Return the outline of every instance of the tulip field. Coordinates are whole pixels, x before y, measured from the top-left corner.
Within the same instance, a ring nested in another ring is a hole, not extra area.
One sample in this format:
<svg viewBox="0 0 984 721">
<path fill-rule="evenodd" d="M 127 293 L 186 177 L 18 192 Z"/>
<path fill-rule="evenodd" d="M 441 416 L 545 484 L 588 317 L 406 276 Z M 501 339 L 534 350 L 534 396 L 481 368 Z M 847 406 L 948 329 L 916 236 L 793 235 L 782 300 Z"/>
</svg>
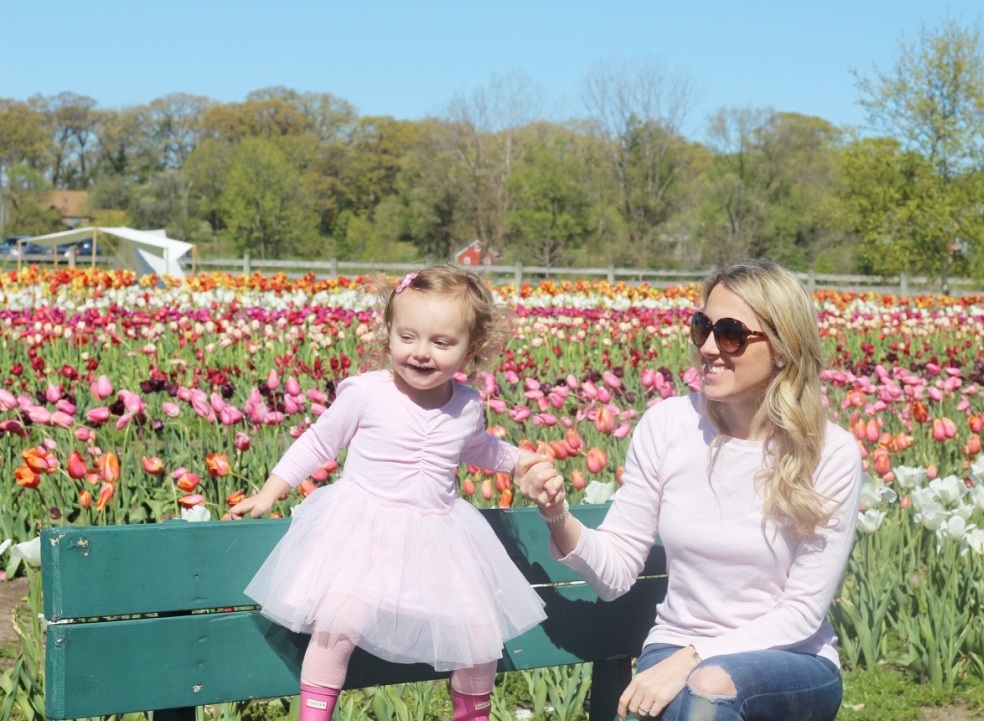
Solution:
<svg viewBox="0 0 984 721">
<path fill-rule="evenodd" d="M 39 528 L 62 525 L 145 523 L 180 517 L 192 520 L 224 519 L 231 504 L 258 489 L 284 450 L 331 403 L 338 380 L 358 371 L 361 347 L 376 333 L 374 302 L 359 279 L 203 274 L 164 284 L 123 271 L 30 269 L 0 275 L 0 496 L 0 534 L 20 551 L 3 557 L 7 574 L 21 573 Z M 951 689 L 963 679 L 984 679 L 984 355 L 984 297 L 908 297 L 824 291 L 815 294 L 828 367 L 823 377 L 831 418 L 853 433 L 865 459 L 866 477 L 855 549 L 831 613 L 846 667 L 862 669 L 886 663 L 909 669 L 920 681 Z M 511 339 L 497 367 L 472 379 L 486 401 L 489 433 L 551 454 L 567 480 L 571 503 L 606 501 L 617 487 L 630 432 L 646 408 L 668 397 L 700 389 L 686 332 L 697 294 L 693 285 L 662 290 L 604 282 L 555 282 L 494 288 L 502 302 L 515 309 Z M 479 506 L 522 504 L 509 476 L 463 465 L 459 472 L 460 493 Z M 38 648 L 1 687 L 7 696 L 41 687 Z M 338 464 L 330 461 L 273 509 L 282 516 L 320 484 L 333 482 Z M 358 716 L 349 703 L 335 713 Z"/>
</svg>

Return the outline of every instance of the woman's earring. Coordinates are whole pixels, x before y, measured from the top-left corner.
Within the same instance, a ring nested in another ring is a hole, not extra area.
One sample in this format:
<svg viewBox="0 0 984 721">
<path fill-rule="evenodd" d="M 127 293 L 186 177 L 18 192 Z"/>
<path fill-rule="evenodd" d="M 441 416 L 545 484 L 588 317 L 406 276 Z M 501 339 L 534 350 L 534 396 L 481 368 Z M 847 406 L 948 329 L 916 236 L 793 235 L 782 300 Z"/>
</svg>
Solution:
<svg viewBox="0 0 984 721">
<path fill-rule="evenodd" d="M 785 361 L 781 360 L 776 361 L 776 366 L 781 369 L 785 367 Z"/>
</svg>

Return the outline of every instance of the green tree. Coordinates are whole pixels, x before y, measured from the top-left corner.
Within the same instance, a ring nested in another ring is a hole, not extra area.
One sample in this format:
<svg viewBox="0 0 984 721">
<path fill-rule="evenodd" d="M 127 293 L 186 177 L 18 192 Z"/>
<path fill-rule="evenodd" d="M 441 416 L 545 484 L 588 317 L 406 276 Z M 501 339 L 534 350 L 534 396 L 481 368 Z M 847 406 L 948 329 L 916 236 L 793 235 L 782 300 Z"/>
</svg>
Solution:
<svg viewBox="0 0 984 721">
<path fill-rule="evenodd" d="M 575 135 L 558 127 L 545 124 L 536 129 L 537 141 L 531 142 L 526 153 L 517 164 L 509 180 L 513 208 L 509 213 L 509 235 L 511 252 L 521 258 L 539 265 L 554 266 L 570 262 L 572 252 L 582 247 L 592 230 L 590 208 L 583 185 L 584 173 L 584 158 Z"/>
<path fill-rule="evenodd" d="M 239 251 L 251 250 L 261 258 L 278 258 L 284 255 L 298 252 L 305 244 L 314 242 L 317 235 L 317 219 L 309 189 L 302 182 L 301 173 L 291 165 L 282 149 L 271 139 L 260 137 L 247 137 L 232 149 L 226 185 L 220 203 L 227 236 Z"/>
<path fill-rule="evenodd" d="M 984 231 L 979 205 L 984 188 L 980 172 L 984 140 L 984 54 L 979 25 L 965 26 L 949 19 L 934 31 L 922 26 L 915 41 L 903 40 L 893 67 L 870 78 L 855 71 L 861 105 L 866 109 L 871 127 L 899 141 L 901 151 L 919 154 L 929 166 L 924 168 L 915 158 L 906 157 L 911 171 L 902 175 L 907 186 L 905 207 L 909 222 L 917 224 L 918 243 L 910 243 L 911 265 L 940 278 L 944 292 L 947 288 L 953 264 L 967 257 L 978 275 L 984 275 L 981 243 Z"/>
</svg>

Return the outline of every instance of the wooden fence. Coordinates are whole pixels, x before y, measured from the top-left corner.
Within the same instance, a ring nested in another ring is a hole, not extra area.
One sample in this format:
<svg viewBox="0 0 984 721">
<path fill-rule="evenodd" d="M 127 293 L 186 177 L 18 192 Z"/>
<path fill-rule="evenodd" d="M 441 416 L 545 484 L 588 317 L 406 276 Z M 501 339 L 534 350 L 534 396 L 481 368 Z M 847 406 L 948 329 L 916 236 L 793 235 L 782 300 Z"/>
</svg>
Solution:
<svg viewBox="0 0 984 721">
<path fill-rule="evenodd" d="M 601 267 L 570 268 L 517 265 L 484 265 L 480 267 L 482 274 L 494 282 L 505 283 L 512 282 L 518 287 L 524 283 L 535 283 L 545 279 L 555 280 L 602 279 L 634 285 L 643 283 L 656 288 L 699 282 L 710 270 L 662 270 L 616 267 L 612 265 Z M 181 262 L 186 271 L 213 269 L 245 274 L 283 272 L 293 279 L 312 272 L 318 279 L 379 272 L 397 276 L 418 269 L 430 263 L 430 259 L 415 263 L 383 263 L 368 261 L 341 261 L 334 257 L 325 261 L 297 260 L 255 260 L 247 252 L 242 258 L 183 258 Z M 947 293 L 956 296 L 984 293 L 984 282 L 954 277 L 945 289 L 938 279 L 921 276 L 882 276 L 798 273 L 809 290 L 825 289 L 902 295 Z M 53 264 L 52 255 L 39 256 L 22 256 L 21 262 L 27 264 Z M 93 264 L 102 267 L 112 266 L 116 259 L 111 256 L 97 256 Z M 19 266 L 16 256 L 0 256 L 0 267 Z M 90 258 L 76 262 L 80 266 L 89 266 Z M 59 264 L 72 265 L 71 260 L 62 259 Z"/>
<path fill-rule="evenodd" d="M 569 268 L 525 265 L 518 263 L 514 265 L 484 265 L 479 268 L 483 275 L 497 282 L 512 282 L 518 287 L 524 283 L 535 283 L 545 279 L 555 280 L 604 279 L 611 283 L 644 284 L 658 288 L 699 282 L 710 270 L 658 270 L 609 266 L 603 267 Z M 416 270 L 430 263 L 430 259 L 415 263 L 387 263 L 352 261 L 339 261 L 335 256 L 326 261 L 279 260 L 253 260 L 248 253 L 241 258 L 213 259 L 197 259 L 197 266 L 220 269 L 244 274 L 282 272 L 293 278 L 312 272 L 316 277 L 323 278 L 379 272 L 396 275 Z M 955 296 L 984 293 L 984 283 L 969 279 L 952 278 L 945 290 L 939 280 L 922 276 L 881 276 L 797 273 L 809 290 L 828 289 L 903 295 L 947 293 Z"/>
</svg>

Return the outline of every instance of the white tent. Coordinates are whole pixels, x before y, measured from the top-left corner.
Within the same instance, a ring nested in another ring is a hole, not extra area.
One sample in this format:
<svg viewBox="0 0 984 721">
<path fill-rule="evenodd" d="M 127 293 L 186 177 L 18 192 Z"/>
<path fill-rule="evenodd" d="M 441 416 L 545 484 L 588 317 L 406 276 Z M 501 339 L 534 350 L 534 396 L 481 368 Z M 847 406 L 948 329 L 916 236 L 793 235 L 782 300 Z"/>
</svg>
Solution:
<svg viewBox="0 0 984 721">
<path fill-rule="evenodd" d="M 42 246 L 56 246 L 62 244 L 78 242 L 91 236 L 98 243 L 98 234 L 106 234 L 118 239 L 116 258 L 121 266 L 132 270 L 141 275 L 155 274 L 161 278 L 166 275 L 175 278 L 184 278 L 184 273 L 178 260 L 194 248 L 193 244 L 167 237 L 164 230 L 141 231 L 126 227 L 86 227 L 30 238 L 30 242 Z"/>
</svg>

